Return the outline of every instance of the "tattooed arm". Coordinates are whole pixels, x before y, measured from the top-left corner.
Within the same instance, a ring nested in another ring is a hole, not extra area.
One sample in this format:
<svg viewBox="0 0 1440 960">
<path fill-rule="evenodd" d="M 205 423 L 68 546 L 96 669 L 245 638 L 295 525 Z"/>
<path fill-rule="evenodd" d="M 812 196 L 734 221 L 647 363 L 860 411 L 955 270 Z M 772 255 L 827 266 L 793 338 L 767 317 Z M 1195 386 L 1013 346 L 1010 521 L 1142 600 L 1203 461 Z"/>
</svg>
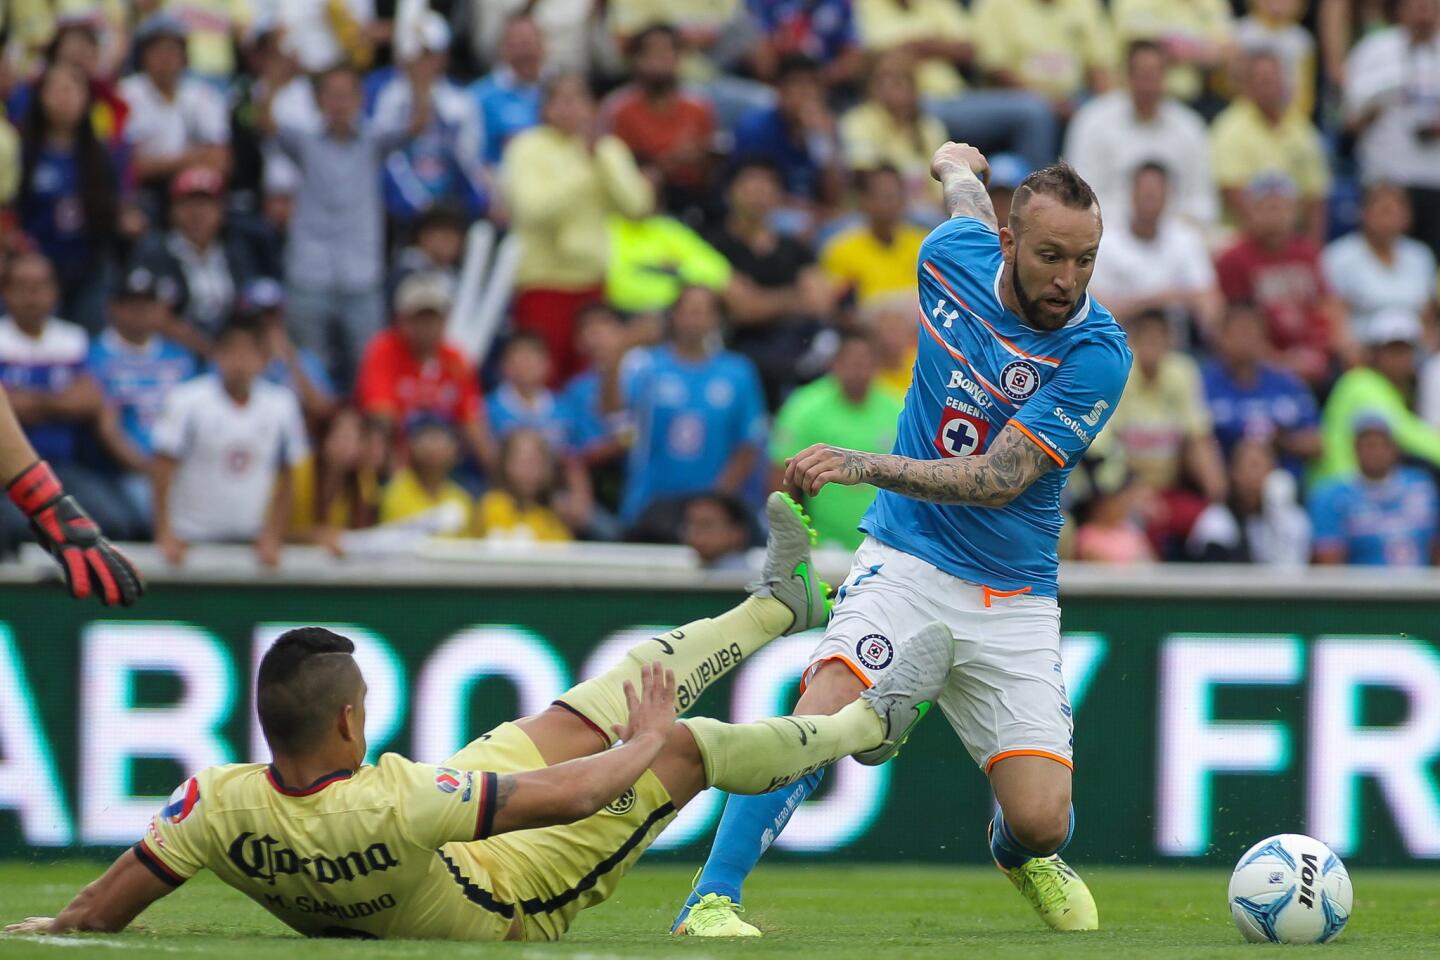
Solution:
<svg viewBox="0 0 1440 960">
<path fill-rule="evenodd" d="M 977 149 L 967 144 L 948 142 L 937 150 L 932 159 L 931 175 L 942 184 L 945 208 L 949 217 L 971 217 L 982 221 L 993 229 L 998 229 L 996 215 L 986 187 L 980 178 L 988 172 L 988 162 Z"/>
<path fill-rule="evenodd" d="M 930 460 L 919 460 L 893 455 L 868 453 L 821 444 L 813 445 L 787 461 L 785 480 L 813 497 L 827 482 L 848 485 L 867 483 L 919 500 L 947 504 L 968 504 L 992 507 L 1003 507 L 1022 493 L 1035 480 L 1057 465 L 1050 455 L 1034 441 L 1024 436 L 1014 425 L 1007 425 L 985 453 L 973 456 Z"/>
<path fill-rule="evenodd" d="M 593 815 L 620 796 L 653 764 L 668 741 L 676 718 L 675 704 L 676 684 L 674 676 L 657 662 L 642 668 L 642 694 L 637 696 L 629 680 L 624 684 L 629 710 L 629 723 L 611 728 L 615 738 L 624 744 L 598 753 L 532 771 L 497 777 L 491 836 L 517 830 L 571 823 Z M 579 731 L 586 749 L 596 749 L 600 745 L 589 728 Z"/>
</svg>

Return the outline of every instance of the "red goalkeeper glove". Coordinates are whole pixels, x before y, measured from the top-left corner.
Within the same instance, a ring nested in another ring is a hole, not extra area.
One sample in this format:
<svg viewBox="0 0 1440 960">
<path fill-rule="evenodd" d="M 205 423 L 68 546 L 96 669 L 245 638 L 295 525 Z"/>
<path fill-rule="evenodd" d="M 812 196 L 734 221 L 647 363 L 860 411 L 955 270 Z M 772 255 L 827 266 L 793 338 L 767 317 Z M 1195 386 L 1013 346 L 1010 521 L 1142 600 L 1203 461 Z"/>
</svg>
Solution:
<svg viewBox="0 0 1440 960">
<path fill-rule="evenodd" d="M 37 461 L 11 481 L 7 488 L 10 499 L 29 518 L 38 542 L 60 563 L 70 592 L 76 598 L 85 599 L 95 592 L 104 605 L 131 605 L 144 591 L 143 581 L 133 564 L 106 539 L 97 525 L 71 496 L 67 495 L 48 464 L 43 461 Z"/>
</svg>

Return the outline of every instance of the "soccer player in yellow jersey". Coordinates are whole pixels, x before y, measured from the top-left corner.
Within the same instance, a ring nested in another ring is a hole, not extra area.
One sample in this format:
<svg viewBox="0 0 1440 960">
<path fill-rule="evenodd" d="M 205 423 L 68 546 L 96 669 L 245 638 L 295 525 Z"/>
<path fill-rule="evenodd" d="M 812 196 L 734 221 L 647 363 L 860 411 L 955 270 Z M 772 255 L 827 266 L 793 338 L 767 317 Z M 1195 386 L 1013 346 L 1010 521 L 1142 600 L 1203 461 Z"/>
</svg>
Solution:
<svg viewBox="0 0 1440 960">
<path fill-rule="evenodd" d="M 560 937 L 580 910 L 602 902 L 683 805 L 709 785 L 734 793 L 765 794 L 852 753 L 868 764 L 888 760 L 939 693 L 955 655 L 949 629 L 921 630 L 898 668 L 834 716 L 784 717 L 736 726 L 704 717 L 675 722 L 706 687 L 773 638 L 823 624 L 828 612 L 824 584 L 810 571 L 811 530 L 791 500 L 774 493 L 766 507 L 771 527 L 762 579 L 745 602 L 726 613 L 644 641 L 606 674 L 578 685 L 540 714 L 498 726 L 437 767 L 386 753 L 375 766 L 364 766 L 365 685 L 347 639 L 320 628 L 302 628 L 283 635 L 260 663 L 255 706 L 274 761 L 211 767 L 186 780 L 152 819 L 145 836 L 53 918 L 33 918 L 6 928 L 10 932 L 120 931 L 151 904 L 206 867 L 300 933 L 313 936 L 482 940 L 548 940 Z"/>
</svg>

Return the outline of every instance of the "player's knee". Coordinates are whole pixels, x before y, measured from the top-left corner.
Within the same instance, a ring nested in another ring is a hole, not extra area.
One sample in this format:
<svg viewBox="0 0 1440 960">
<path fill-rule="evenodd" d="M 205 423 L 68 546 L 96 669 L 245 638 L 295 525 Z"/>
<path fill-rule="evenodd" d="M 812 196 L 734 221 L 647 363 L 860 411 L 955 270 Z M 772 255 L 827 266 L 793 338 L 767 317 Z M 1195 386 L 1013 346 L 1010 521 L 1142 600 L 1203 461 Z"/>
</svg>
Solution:
<svg viewBox="0 0 1440 960">
<path fill-rule="evenodd" d="M 806 689 L 795 706 L 794 713 L 798 715 L 829 715 L 837 712 L 857 698 L 865 688 L 863 683 L 847 665 L 837 660 L 829 660 L 818 665 L 806 683 Z"/>
<path fill-rule="evenodd" d="M 1070 805 L 1067 799 L 1063 804 L 1056 802 L 1044 802 L 1028 803 L 1013 811 L 1004 811 L 1005 824 L 1017 841 L 1028 850 L 1041 855 L 1049 855 L 1062 849 L 1068 841 L 1071 829 Z"/>
</svg>

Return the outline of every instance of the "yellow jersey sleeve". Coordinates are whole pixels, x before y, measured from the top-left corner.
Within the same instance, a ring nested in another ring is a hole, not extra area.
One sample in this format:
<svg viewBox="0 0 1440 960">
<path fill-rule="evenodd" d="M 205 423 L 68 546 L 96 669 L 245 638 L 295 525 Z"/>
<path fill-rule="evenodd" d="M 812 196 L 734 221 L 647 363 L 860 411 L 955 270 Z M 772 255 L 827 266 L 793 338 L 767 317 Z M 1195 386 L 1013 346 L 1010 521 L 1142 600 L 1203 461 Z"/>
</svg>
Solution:
<svg viewBox="0 0 1440 960">
<path fill-rule="evenodd" d="M 494 773 L 456 769 L 414 762 L 395 754 L 385 754 L 377 765 L 391 785 L 401 828 L 415 844 L 425 847 L 437 847 L 445 843 L 484 839 L 492 833 L 495 810 L 494 806 L 498 776 Z"/>
<path fill-rule="evenodd" d="M 186 780 L 171 794 L 165 806 L 151 817 L 145 837 L 132 848 L 143 864 L 160 879 L 173 886 L 178 886 L 201 870 L 209 857 L 213 843 L 211 832 L 206 829 L 203 802 L 206 784 L 202 782 L 203 773 Z"/>
</svg>

